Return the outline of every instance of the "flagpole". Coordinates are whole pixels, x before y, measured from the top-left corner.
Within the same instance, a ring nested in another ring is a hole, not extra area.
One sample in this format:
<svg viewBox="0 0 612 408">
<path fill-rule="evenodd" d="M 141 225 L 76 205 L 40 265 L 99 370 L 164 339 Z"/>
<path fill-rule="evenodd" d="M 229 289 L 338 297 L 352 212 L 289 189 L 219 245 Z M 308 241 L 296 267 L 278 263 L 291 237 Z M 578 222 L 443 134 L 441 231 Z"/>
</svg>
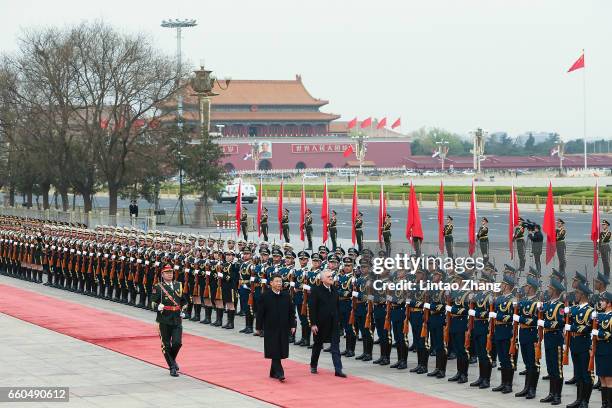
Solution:
<svg viewBox="0 0 612 408">
<path fill-rule="evenodd" d="M 584 64 L 583 71 L 583 127 L 584 149 L 584 166 L 585 172 L 588 168 L 587 155 L 587 130 L 586 107 L 586 64 Z M 583 50 L 583 59 L 584 57 L 584 48 Z"/>
</svg>

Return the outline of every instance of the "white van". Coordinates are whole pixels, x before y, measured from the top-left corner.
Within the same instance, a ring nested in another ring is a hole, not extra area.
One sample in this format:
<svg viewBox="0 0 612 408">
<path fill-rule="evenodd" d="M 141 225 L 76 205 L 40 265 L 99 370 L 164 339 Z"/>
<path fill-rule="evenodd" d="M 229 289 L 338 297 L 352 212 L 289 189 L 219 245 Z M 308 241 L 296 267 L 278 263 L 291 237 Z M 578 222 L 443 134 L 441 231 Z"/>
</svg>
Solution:
<svg viewBox="0 0 612 408">
<path fill-rule="evenodd" d="M 217 199 L 218 203 L 222 203 L 224 201 L 230 201 L 231 203 L 235 203 L 237 198 L 239 184 L 239 180 L 234 180 L 232 183 L 227 185 L 220 191 Z M 253 184 L 243 183 L 241 189 L 242 201 L 246 201 L 249 203 L 253 203 L 257 198 L 257 193 L 256 188 Z"/>
</svg>

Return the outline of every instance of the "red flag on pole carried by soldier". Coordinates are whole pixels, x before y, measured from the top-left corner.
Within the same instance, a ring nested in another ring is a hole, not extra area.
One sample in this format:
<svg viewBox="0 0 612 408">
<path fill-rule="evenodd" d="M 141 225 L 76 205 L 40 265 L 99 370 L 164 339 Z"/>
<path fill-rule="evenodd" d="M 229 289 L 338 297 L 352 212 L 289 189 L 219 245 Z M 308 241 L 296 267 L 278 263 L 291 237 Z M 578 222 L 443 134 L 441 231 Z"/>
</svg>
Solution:
<svg viewBox="0 0 612 408">
<path fill-rule="evenodd" d="M 386 215 L 386 201 L 385 201 L 383 185 L 381 184 L 380 188 L 379 201 L 378 227 L 378 237 L 379 243 L 382 243 L 382 233 Z"/>
<path fill-rule="evenodd" d="M 593 208 L 592 218 L 591 235 L 591 239 L 593 243 L 593 266 L 596 266 L 598 262 L 598 247 L 600 231 L 600 224 L 599 203 L 598 184 L 598 180 L 596 182 L 594 193 Z"/>
<path fill-rule="evenodd" d="M 356 241 L 356 237 L 355 222 L 357 218 L 358 212 L 358 201 L 357 184 L 357 180 L 355 179 L 354 183 L 354 187 L 352 203 L 352 212 L 351 210 L 352 218 L 352 244 L 355 245 Z"/>
<path fill-rule="evenodd" d="M 261 217 L 263 212 L 263 208 L 262 191 L 263 190 L 262 185 L 262 180 L 260 179 L 258 194 L 258 199 L 257 197 L 258 203 L 257 217 L 258 233 L 258 237 L 262 236 L 261 235 Z"/>
<path fill-rule="evenodd" d="M 322 238 L 323 243 L 326 243 L 328 236 L 329 211 L 328 193 L 327 184 L 327 180 L 325 180 L 323 195 L 322 202 L 321 212 L 322 228 L 322 234 L 323 240 Z"/>
<path fill-rule="evenodd" d="M 306 197 L 305 192 L 304 181 L 303 179 L 302 186 L 301 194 L 300 207 L 300 240 L 303 241 L 305 240 L 305 230 L 304 226 L 305 222 L 305 213 L 307 209 Z"/>
<path fill-rule="evenodd" d="M 239 236 L 241 231 L 241 226 L 242 204 L 242 180 L 239 181 L 239 182 L 236 201 L 235 218 L 236 216 L 236 235 Z"/>
<path fill-rule="evenodd" d="M 283 207 L 283 181 L 281 180 L 280 188 L 278 198 L 278 202 L 277 217 L 279 225 L 279 238 L 282 239 L 282 229 Z"/>
</svg>

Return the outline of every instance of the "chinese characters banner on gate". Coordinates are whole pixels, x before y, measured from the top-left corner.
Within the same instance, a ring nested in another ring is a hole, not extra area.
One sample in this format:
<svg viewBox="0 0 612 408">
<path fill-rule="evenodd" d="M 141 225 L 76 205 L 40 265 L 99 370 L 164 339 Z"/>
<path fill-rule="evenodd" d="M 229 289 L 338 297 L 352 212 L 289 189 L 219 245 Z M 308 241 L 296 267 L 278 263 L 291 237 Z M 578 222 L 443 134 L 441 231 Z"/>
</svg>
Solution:
<svg viewBox="0 0 612 408">
<path fill-rule="evenodd" d="M 300 154 L 309 153 L 342 153 L 352 144 L 348 143 L 325 143 L 323 144 L 291 144 L 291 153 L 296 153 Z"/>
</svg>

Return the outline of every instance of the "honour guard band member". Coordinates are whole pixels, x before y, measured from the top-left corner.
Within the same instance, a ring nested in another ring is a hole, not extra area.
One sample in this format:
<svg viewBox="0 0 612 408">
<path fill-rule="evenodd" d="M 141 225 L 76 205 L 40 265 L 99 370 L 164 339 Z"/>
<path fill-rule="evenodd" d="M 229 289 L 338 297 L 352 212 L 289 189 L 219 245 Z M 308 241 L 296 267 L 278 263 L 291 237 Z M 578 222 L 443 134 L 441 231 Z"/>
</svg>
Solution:
<svg viewBox="0 0 612 408">
<path fill-rule="evenodd" d="M 520 216 L 518 219 L 518 225 L 515 226 L 513 233 L 513 241 L 515 242 L 519 259 L 519 266 L 518 271 L 521 272 L 525 270 L 526 257 L 525 238 L 525 230 L 524 219 Z"/>
<path fill-rule="evenodd" d="M 386 214 L 384 222 L 382 228 L 382 232 L 385 248 L 385 255 L 388 257 L 392 256 L 391 255 L 391 227 L 392 225 L 391 218 L 390 214 Z"/>
<path fill-rule="evenodd" d="M 565 241 L 566 235 L 565 223 L 560 217 L 556 222 L 556 250 L 559 263 L 559 271 L 565 275 L 566 269 L 566 245 Z"/>
<path fill-rule="evenodd" d="M 268 242 L 268 209 L 265 207 L 263 207 L 262 212 L 260 219 L 260 228 L 264 238 L 264 241 Z"/>
<path fill-rule="evenodd" d="M 503 278 L 502 285 L 502 294 L 495 299 L 494 311 L 489 313 L 489 318 L 495 321 L 494 337 L 495 345 L 501 368 L 501 382 L 499 386 L 492 389 L 492 391 L 505 393 L 511 393 L 514 374 L 513 357 L 510 353 L 510 345 L 513 335 L 513 304 L 514 300 L 513 291 L 516 282 L 512 276 L 507 274 Z"/>
<path fill-rule="evenodd" d="M 152 300 L 154 308 L 157 310 L 157 315 L 156 320 L 159 324 L 159 332 L 162 344 L 162 351 L 170 370 L 170 375 L 174 377 L 178 377 L 179 366 L 176 361 L 179 351 L 182 345 L 182 311 L 187 303 L 187 298 L 185 293 L 183 293 L 182 285 L 174 280 L 174 271 L 170 265 L 166 265 L 162 270 L 162 281 L 155 286 Z"/>
<path fill-rule="evenodd" d="M 281 220 L 281 227 L 283 236 L 286 243 L 290 243 L 289 230 L 289 209 L 285 207 Z"/>
<path fill-rule="evenodd" d="M 448 257 L 455 259 L 454 258 L 454 244 L 453 231 L 454 227 L 453 220 L 453 216 L 447 215 L 446 219 L 447 221 L 444 227 L 443 231 L 445 246 Z"/>
<path fill-rule="evenodd" d="M 484 216 L 481 221 L 481 225 L 477 233 L 477 238 L 479 242 L 481 253 L 484 261 L 487 262 L 489 258 L 489 250 L 488 227 L 488 219 Z"/>
<path fill-rule="evenodd" d="M 358 212 L 354 224 L 357 247 L 358 253 L 361 254 L 363 250 L 363 214 L 362 212 Z"/>
<path fill-rule="evenodd" d="M 569 323 L 565 325 L 565 331 L 570 333 L 570 348 L 576 381 L 577 389 L 577 395 L 576 400 L 572 403 L 567 405 L 568 408 L 580 408 L 588 406 L 593 386 L 592 378 L 588 369 L 591 344 L 591 330 L 594 308 L 588 303 L 589 297 L 592 293 L 586 283 L 581 282 L 577 285 L 576 292 L 576 305 L 571 306 L 569 312 L 570 314 Z"/>
<path fill-rule="evenodd" d="M 536 345 L 538 341 L 537 323 L 539 306 L 536 295 L 540 287 L 540 284 L 536 277 L 529 275 L 523 288 L 524 296 L 518 303 L 518 314 L 513 315 L 513 321 L 519 324 L 519 330 L 518 334 L 520 346 L 521 356 L 526 368 L 525 384 L 523 390 L 515 394 L 516 397 L 526 397 L 526 399 L 531 399 L 535 398 L 540 369 L 539 363 L 536 359 Z"/>
<path fill-rule="evenodd" d="M 612 407 L 612 293 L 608 292 L 604 292 L 599 299 L 599 306 L 602 311 L 597 313 L 598 328 L 591 331 L 591 335 L 593 339 L 593 345 L 592 347 L 596 349 L 594 358 L 595 358 L 596 375 L 600 377 L 601 383 L 600 389 L 602 398 L 602 406 Z"/>
<path fill-rule="evenodd" d="M 241 230 L 243 234 L 243 238 L 246 242 L 248 239 L 248 212 L 246 207 L 243 207 L 241 213 L 240 220 L 240 224 Z"/>
<path fill-rule="evenodd" d="M 604 275 L 609 278 L 610 276 L 610 242 L 612 237 L 612 233 L 609 228 L 610 224 L 609 224 L 608 220 L 604 220 L 600 223 L 602 228 L 599 235 L 599 250 L 603 267 Z"/>
<path fill-rule="evenodd" d="M 312 222 L 313 222 L 312 215 L 312 210 L 307 208 L 304 221 L 304 226 L 303 226 L 307 240 L 309 246 L 305 249 L 312 251 L 313 248 L 312 243 L 312 235 L 313 231 Z"/>
</svg>

